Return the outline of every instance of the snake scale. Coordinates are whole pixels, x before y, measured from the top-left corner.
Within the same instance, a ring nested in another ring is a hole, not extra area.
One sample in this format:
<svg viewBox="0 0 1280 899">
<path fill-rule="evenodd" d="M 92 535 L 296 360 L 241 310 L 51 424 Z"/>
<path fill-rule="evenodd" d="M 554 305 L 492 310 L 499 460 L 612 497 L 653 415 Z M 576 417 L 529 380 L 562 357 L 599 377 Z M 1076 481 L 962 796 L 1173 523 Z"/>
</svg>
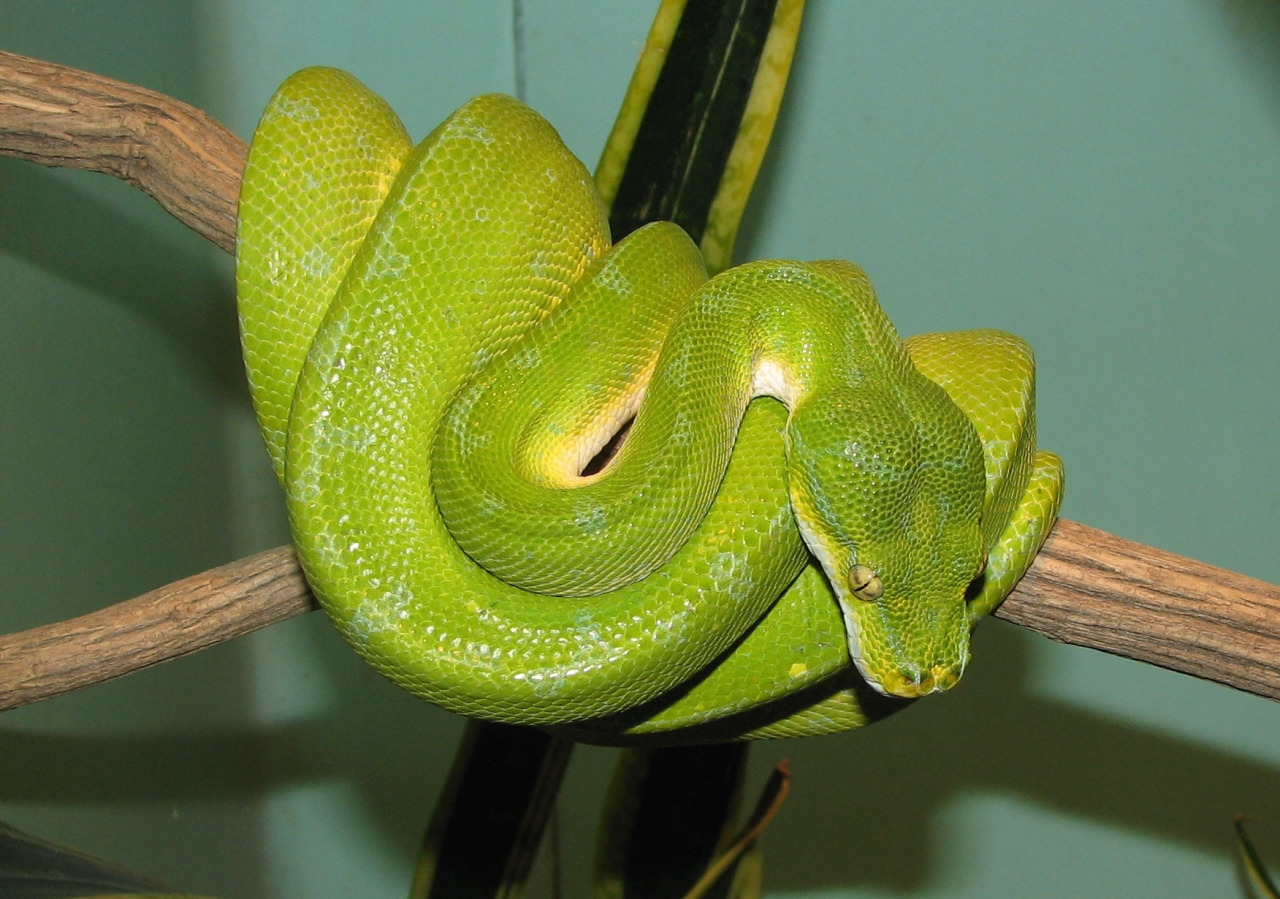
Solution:
<svg viewBox="0 0 1280 899">
<path fill-rule="evenodd" d="M 244 356 L 262 433 L 284 490 L 298 556 L 319 602 L 352 647 L 395 683 L 447 709 L 492 720 L 559 728 L 602 742 L 668 731 L 754 737 L 827 732 L 864 724 L 868 697 L 916 697 L 953 686 L 968 663 L 970 627 L 1003 598 L 1030 563 L 1055 519 L 1063 482 L 1060 460 L 1035 448 L 1033 357 L 1023 340 L 990 329 L 899 339 L 862 271 L 848 262 L 755 261 L 708 278 L 698 249 L 676 225 L 653 223 L 611 245 L 605 209 L 589 174 L 542 117 L 508 96 L 481 96 L 462 106 L 415 147 L 389 106 L 345 72 L 315 67 L 292 76 L 269 102 L 253 141 L 241 195 L 237 274 Z M 598 473 L 582 471 L 627 421 L 632 423 L 619 451 Z"/>
</svg>

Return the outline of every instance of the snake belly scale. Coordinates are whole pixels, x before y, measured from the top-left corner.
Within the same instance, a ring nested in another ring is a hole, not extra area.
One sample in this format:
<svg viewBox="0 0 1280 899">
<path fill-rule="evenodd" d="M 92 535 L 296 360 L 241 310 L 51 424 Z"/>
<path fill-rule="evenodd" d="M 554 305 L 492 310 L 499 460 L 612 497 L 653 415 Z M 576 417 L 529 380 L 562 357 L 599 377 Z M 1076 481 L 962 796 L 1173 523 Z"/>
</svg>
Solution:
<svg viewBox="0 0 1280 899">
<path fill-rule="evenodd" d="M 242 191 L 236 269 L 245 360 L 260 426 L 285 493 L 298 556 L 320 603 L 347 641 L 376 668 L 411 692 L 458 712 L 510 723 L 583 728 L 619 721 L 638 734 L 726 720 L 807 689 L 814 702 L 755 734 L 826 732 L 862 723 L 855 696 L 821 684 L 853 666 L 875 691 L 909 698 L 952 686 L 969 661 L 968 631 L 1021 577 L 1053 522 L 1062 487 L 1059 460 L 1035 449 L 1033 364 L 1021 340 L 987 330 L 899 340 L 862 272 L 848 262 L 752 262 L 708 279 L 696 247 L 676 226 L 657 222 L 611 246 L 605 211 L 588 173 L 542 117 L 507 96 L 474 98 L 414 147 L 391 109 L 348 74 L 318 67 L 295 74 L 273 97 L 254 138 Z M 584 464 L 634 415 L 634 423 L 617 456 L 598 474 L 581 476 Z"/>
</svg>

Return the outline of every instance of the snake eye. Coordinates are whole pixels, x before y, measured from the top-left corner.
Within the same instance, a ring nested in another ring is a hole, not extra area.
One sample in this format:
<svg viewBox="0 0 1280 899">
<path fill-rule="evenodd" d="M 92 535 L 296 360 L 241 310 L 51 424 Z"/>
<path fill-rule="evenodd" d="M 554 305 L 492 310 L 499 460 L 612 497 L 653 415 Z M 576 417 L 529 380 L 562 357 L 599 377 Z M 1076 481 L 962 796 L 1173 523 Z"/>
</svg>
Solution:
<svg viewBox="0 0 1280 899">
<path fill-rule="evenodd" d="M 884 592 L 884 585 L 879 575 L 870 567 L 856 563 L 850 570 L 848 581 L 851 591 L 860 599 L 867 601 L 875 601 L 881 598 Z"/>
</svg>

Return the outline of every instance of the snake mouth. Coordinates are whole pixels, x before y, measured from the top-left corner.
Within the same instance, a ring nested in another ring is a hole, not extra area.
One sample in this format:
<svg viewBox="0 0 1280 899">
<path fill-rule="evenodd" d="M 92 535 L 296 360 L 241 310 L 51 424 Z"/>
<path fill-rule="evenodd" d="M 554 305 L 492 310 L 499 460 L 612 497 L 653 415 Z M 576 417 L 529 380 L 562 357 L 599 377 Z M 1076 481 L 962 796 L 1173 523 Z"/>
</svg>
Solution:
<svg viewBox="0 0 1280 899">
<path fill-rule="evenodd" d="M 930 694 L 949 690 L 959 682 L 963 671 L 962 667 L 951 665 L 941 665 L 930 668 L 902 668 L 892 676 L 866 679 L 873 688 L 885 695 L 908 699 L 919 698 Z"/>
</svg>

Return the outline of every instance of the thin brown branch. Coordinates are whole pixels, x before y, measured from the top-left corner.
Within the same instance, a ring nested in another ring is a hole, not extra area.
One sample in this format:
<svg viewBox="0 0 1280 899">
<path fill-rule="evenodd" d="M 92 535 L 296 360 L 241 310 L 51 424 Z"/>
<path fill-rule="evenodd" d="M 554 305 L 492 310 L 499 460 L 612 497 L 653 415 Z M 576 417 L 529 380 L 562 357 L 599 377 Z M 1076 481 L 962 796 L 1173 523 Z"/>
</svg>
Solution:
<svg viewBox="0 0 1280 899">
<path fill-rule="evenodd" d="M 244 142 L 202 111 L 161 94 L 83 71 L 0 51 L 0 152 L 48 166 L 80 168 L 110 174 L 142 189 L 182 222 L 227 252 L 234 252 L 238 191 L 247 151 Z"/>
<path fill-rule="evenodd" d="M 1280 588 L 1112 535 L 1078 523 L 1061 520 L 1027 574 L 995 615 L 1059 641 L 1094 648 L 1228 685 L 1275 700 L 1280 695 Z M 283 547 L 222 566 L 86 616 L 0 637 L 0 710 L 38 701 L 208 647 L 316 608 L 291 548 Z"/>
<path fill-rule="evenodd" d="M 1280 587 L 1128 540 L 1069 520 L 1060 520 L 1026 576 L 994 614 L 1060 642 L 1093 648 L 1223 684 L 1272 699 L 1280 699 Z"/>
<path fill-rule="evenodd" d="M 1060 521 L 1028 574 L 995 615 L 1058 640 L 1132 658 L 1280 700 L 1280 588 L 1067 521 Z M 240 141 L 203 113 L 163 96 L 89 74 L 0 52 L 0 152 L 49 165 L 70 165 L 107 172 L 143 187 L 180 219 L 224 249 L 233 249 L 236 196 L 246 151 Z M 292 550 L 282 548 L 229 564 L 89 615 L 0 638 L 0 709 L 31 703 L 208 647 L 315 607 Z"/>
<path fill-rule="evenodd" d="M 82 616 L 0 637 L 0 711 L 52 697 L 198 651 L 316 608 L 291 547 L 280 547 L 198 574 L 135 598 Z"/>
</svg>

